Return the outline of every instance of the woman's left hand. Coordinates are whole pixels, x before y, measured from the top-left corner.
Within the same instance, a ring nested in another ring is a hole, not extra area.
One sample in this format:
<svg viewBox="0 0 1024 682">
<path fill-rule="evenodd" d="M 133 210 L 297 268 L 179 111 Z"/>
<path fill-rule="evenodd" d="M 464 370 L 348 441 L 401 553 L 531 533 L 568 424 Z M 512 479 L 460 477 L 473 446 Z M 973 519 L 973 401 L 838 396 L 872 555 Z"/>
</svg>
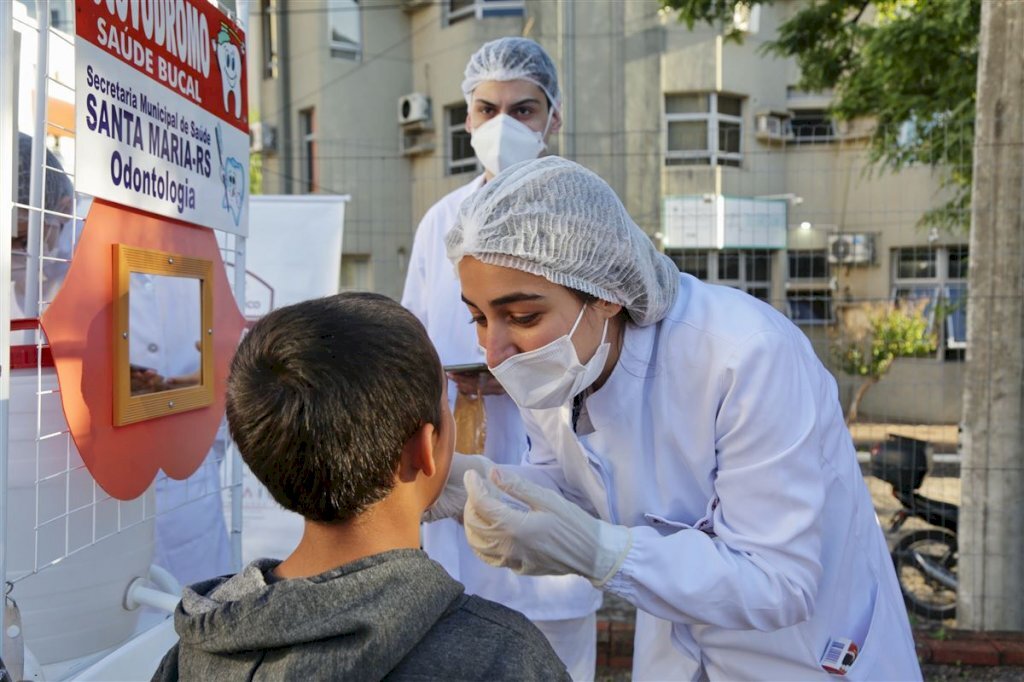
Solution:
<svg viewBox="0 0 1024 682">
<path fill-rule="evenodd" d="M 464 513 L 464 525 L 469 544 L 480 558 L 491 565 L 507 567 L 520 574 L 533 575 L 579 574 L 600 587 L 618 571 L 631 546 L 631 534 L 629 528 L 600 521 L 557 493 L 507 472 L 494 469 L 486 479 L 473 470 L 465 474 L 466 503 Z"/>
</svg>

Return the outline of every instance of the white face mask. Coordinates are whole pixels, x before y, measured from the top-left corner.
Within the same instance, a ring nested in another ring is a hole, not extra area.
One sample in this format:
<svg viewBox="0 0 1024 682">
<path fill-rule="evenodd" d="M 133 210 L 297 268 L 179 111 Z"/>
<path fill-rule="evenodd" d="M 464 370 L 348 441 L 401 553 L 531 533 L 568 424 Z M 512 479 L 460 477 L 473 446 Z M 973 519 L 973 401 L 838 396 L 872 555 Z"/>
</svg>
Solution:
<svg viewBox="0 0 1024 682">
<path fill-rule="evenodd" d="M 608 320 L 604 326 L 601 341 L 593 356 L 586 365 L 580 363 L 571 338 L 582 319 L 586 307 L 585 305 L 569 333 L 538 349 L 516 354 L 490 370 L 517 405 L 525 409 L 542 409 L 562 406 L 596 381 L 604 368 L 610 349 L 610 343 L 606 342 Z"/>
<path fill-rule="evenodd" d="M 546 147 L 543 132 L 534 131 L 523 123 L 505 114 L 499 114 L 472 131 L 471 144 L 478 158 L 486 169 L 494 176 L 502 170 L 516 163 L 536 158 Z"/>
</svg>

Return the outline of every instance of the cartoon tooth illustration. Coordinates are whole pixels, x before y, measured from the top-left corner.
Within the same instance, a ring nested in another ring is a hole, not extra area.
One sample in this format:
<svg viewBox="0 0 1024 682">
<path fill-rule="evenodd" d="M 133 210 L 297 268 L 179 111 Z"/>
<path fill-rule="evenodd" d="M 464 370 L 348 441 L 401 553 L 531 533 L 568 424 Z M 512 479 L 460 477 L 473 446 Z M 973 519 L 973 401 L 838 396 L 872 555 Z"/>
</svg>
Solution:
<svg viewBox="0 0 1024 682">
<path fill-rule="evenodd" d="M 218 157 L 221 164 L 220 174 L 224 190 L 222 206 L 232 217 L 236 226 L 239 224 L 246 190 L 246 175 L 244 166 L 234 157 L 223 158 L 223 146 L 221 129 L 219 123 L 215 129 Z"/>
<path fill-rule="evenodd" d="M 234 118 L 241 118 L 242 108 L 241 81 L 241 58 L 239 49 L 231 40 L 231 35 L 227 27 L 223 23 L 213 46 L 216 53 L 222 79 L 223 103 L 226 112 L 230 112 L 229 103 L 229 94 L 234 94 Z"/>
</svg>

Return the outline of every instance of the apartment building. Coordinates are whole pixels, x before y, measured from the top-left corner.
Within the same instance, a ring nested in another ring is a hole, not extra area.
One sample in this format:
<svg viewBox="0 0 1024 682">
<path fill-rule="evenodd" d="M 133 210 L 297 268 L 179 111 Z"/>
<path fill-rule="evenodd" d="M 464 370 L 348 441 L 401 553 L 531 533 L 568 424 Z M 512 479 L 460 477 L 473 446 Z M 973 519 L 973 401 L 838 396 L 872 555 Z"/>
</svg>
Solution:
<svg viewBox="0 0 1024 682">
<path fill-rule="evenodd" d="M 900 361 L 862 404 L 862 412 L 890 421 L 959 422 L 965 323 L 967 236 L 928 232 L 918 227 L 919 216 L 943 199 L 934 171 L 916 166 L 895 174 L 879 173 L 868 161 L 870 122 L 836 123 L 827 116 L 830 94 L 801 92 L 796 64 L 764 55 L 760 48 L 802 1 L 790 0 L 745 12 L 734 19 L 746 35 L 742 44 L 724 41 L 717 29 L 700 25 L 691 31 L 651 0 L 257 0 L 250 9 L 250 80 L 258 121 L 253 147 L 261 152 L 265 193 L 333 192 L 350 194 L 342 269 L 342 288 L 368 288 L 399 297 L 415 226 L 432 203 L 479 172 L 464 126 L 466 107 L 460 89 L 463 67 L 482 42 L 506 35 L 528 35 L 543 44 L 559 67 L 564 103 L 564 127 L 550 149 L 594 169 L 616 189 L 633 218 L 682 269 L 706 280 L 738 287 L 773 304 L 802 327 L 828 362 L 828 333 L 845 308 L 865 300 L 924 297 L 941 345 L 935 357 Z M 849 401 L 858 381 L 839 375 L 842 397 Z M 941 300 L 953 313 L 935 316 Z"/>
</svg>

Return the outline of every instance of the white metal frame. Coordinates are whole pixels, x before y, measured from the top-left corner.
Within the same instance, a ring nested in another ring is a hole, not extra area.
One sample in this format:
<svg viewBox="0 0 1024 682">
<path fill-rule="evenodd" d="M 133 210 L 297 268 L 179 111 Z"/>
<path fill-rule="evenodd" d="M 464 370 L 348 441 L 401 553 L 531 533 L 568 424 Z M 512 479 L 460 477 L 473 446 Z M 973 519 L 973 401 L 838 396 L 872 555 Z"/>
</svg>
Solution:
<svg viewBox="0 0 1024 682">
<path fill-rule="evenodd" d="M 965 249 L 966 245 L 956 245 L 933 247 L 924 245 L 894 248 L 892 252 L 891 265 L 892 286 L 890 292 L 890 298 L 893 303 L 908 297 L 901 292 L 910 291 L 916 294 L 913 298 L 919 299 L 925 291 L 930 302 L 926 313 L 930 330 L 934 328 L 936 307 L 940 301 L 948 301 L 950 287 L 963 288 L 962 300 L 966 302 L 968 282 L 967 278 L 954 278 L 949 275 L 949 260 L 952 249 Z M 905 251 L 933 254 L 935 263 L 935 277 L 899 277 L 899 254 Z M 947 318 L 942 329 L 936 329 L 940 337 L 940 342 L 937 354 L 941 359 L 946 348 L 955 349 L 966 349 L 966 339 L 960 340 L 953 339 L 951 318 Z"/>
<path fill-rule="evenodd" d="M 701 249 L 697 250 L 681 249 L 673 249 L 674 252 L 682 253 L 699 254 L 706 258 L 706 268 L 707 276 L 703 281 L 710 283 L 733 287 L 747 293 L 752 289 L 767 289 L 770 297 L 772 285 L 773 251 L 766 249 Z M 748 258 L 754 255 L 761 255 L 767 253 L 769 271 L 767 280 L 753 280 L 748 274 L 749 267 Z M 739 274 L 738 278 L 724 278 L 720 276 L 719 267 L 719 256 L 737 254 Z"/>
<path fill-rule="evenodd" d="M 326 28 L 328 35 L 328 45 L 331 58 L 360 61 L 362 57 L 363 43 L 362 9 L 358 0 L 327 0 Z M 332 17 L 336 12 L 354 11 L 357 17 L 356 22 L 358 29 L 357 41 L 355 47 L 345 42 L 338 42 L 332 39 Z M 351 8 L 342 6 L 343 2 L 346 5 L 351 4 Z"/>
<path fill-rule="evenodd" d="M 682 163 L 672 165 L 687 165 L 686 161 L 707 159 L 710 166 L 723 165 L 725 161 L 731 161 L 741 165 L 743 157 L 743 136 L 744 128 L 743 117 L 718 113 L 718 98 L 721 93 L 713 92 L 701 93 L 665 93 L 662 103 L 663 107 L 665 139 L 664 147 L 666 163 L 670 161 L 678 161 Z M 707 122 L 706 147 L 701 150 L 674 150 L 669 147 L 670 142 L 669 125 L 677 122 Z M 689 113 L 667 113 L 667 99 L 675 96 L 708 96 L 708 111 Z M 739 128 L 739 152 L 726 152 L 719 149 L 719 123 L 737 124 Z M 741 103 L 741 111 L 744 104 L 744 98 L 735 95 L 725 94 L 725 96 L 738 98 Z"/>
<path fill-rule="evenodd" d="M 787 251 L 787 258 L 786 262 L 787 272 L 786 289 L 787 313 L 794 323 L 801 325 L 822 325 L 835 323 L 835 310 L 830 283 L 831 269 L 827 259 L 827 251 L 823 249 L 795 249 Z M 789 266 L 794 254 L 798 259 L 802 253 L 810 257 L 820 256 L 824 261 L 826 270 L 824 277 L 803 277 L 795 276 Z M 828 313 L 826 318 L 794 319 L 791 304 L 798 299 L 809 300 L 821 299 L 827 295 Z"/>
<path fill-rule="evenodd" d="M 40 471 L 40 444 L 54 438 L 71 439 L 67 429 L 45 434 L 39 420 L 43 401 L 57 400 L 58 390 L 43 389 L 41 370 L 37 368 L 35 398 L 36 419 L 35 436 L 36 498 L 34 508 L 21 511 L 33 515 L 35 532 L 32 573 L 43 571 L 73 554 L 152 518 L 156 514 L 152 493 L 124 503 L 109 498 L 93 480 L 88 501 L 82 495 L 77 502 L 66 496 L 62 512 L 41 511 L 39 489 L 56 481 L 69 490 L 71 476 L 85 468 L 81 462 L 72 462 L 70 450 L 62 471 Z M 16 40 L 14 2 L 0 2 L 0 100 L 9 104 L 0 108 L 0 586 L 8 580 L 7 513 L 9 479 L 11 370 L 11 238 L 16 198 L 14 194 L 16 153 L 15 106 L 19 93 L 15 93 Z M 38 31 L 36 80 L 18 84 L 21 95 L 35 91 L 35 120 L 28 206 L 21 206 L 29 212 L 28 256 L 25 315 L 37 315 L 41 300 L 39 285 L 42 261 L 63 259 L 41 253 L 41 233 L 44 217 L 53 215 L 69 221 L 79 214 L 77 204 L 70 214 L 59 214 L 45 208 L 46 156 L 46 130 L 55 124 L 47 119 L 48 94 L 53 86 L 71 87 L 52 78 L 48 64 L 53 40 L 62 40 L 73 45 L 73 36 L 49 29 L 49 1 L 39 0 L 37 20 L 30 25 L 23 19 L 17 19 L 19 30 Z M 242 465 L 237 452 L 229 445 L 229 466 L 214 490 L 186 491 L 186 503 L 206 495 L 216 495 L 219 504 L 224 487 L 229 487 L 231 502 L 230 535 L 235 570 L 241 567 L 242 495 Z M 40 557 L 39 535 L 54 524 L 68 523 L 72 515 L 85 513 L 93 516 L 92 528 L 71 539 L 66 525 L 62 557 Z M 245 237 L 230 235 L 235 266 L 234 295 L 242 307 L 245 300 Z M 111 512 L 112 526 L 103 529 L 95 523 L 99 507 Z M 47 342 L 40 329 L 34 332 L 34 343 L 40 352 Z M 73 167 L 63 169 L 73 182 Z M 165 589 L 159 579 L 150 582 Z M 243 18 L 248 8 L 243 2 Z M 0 656 L 4 654 L 0 637 Z"/>
<path fill-rule="evenodd" d="M 466 6 L 454 11 L 450 10 L 452 0 L 442 0 L 442 26 L 449 26 L 462 20 L 472 18 L 479 20 L 490 17 L 503 16 L 522 16 L 525 12 L 525 0 L 474 0 Z"/>
</svg>

